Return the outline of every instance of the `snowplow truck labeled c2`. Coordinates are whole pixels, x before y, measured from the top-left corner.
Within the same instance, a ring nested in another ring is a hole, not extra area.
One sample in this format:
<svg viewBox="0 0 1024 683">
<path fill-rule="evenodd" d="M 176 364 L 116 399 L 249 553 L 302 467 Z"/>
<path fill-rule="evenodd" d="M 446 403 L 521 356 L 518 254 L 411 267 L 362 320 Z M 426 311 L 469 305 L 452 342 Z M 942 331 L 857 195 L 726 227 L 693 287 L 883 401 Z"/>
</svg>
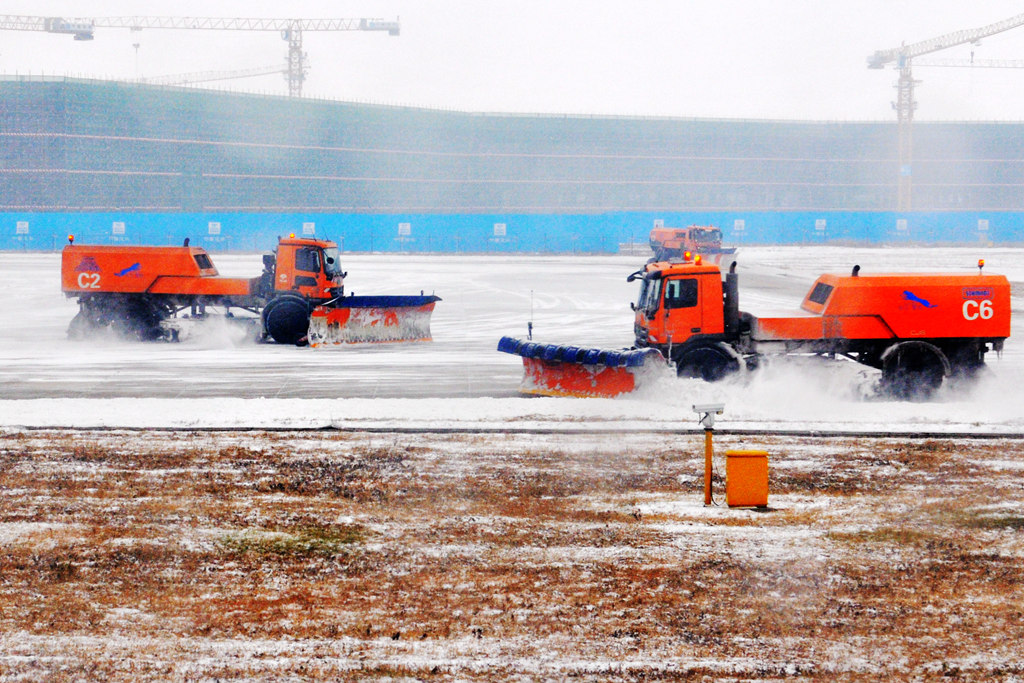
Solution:
<svg viewBox="0 0 1024 683">
<path fill-rule="evenodd" d="M 62 289 L 67 297 L 78 299 L 79 311 L 68 328 L 69 338 L 86 338 L 98 330 L 111 329 L 123 337 L 144 340 L 177 340 L 185 318 L 192 322 L 206 320 L 211 308 L 222 308 L 226 319 L 257 324 L 261 338 L 279 343 L 321 346 L 353 342 L 430 340 L 430 314 L 439 296 L 345 296 L 339 253 L 334 241 L 290 237 L 280 239 L 274 252 L 263 255 L 263 274 L 252 278 L 222 278 L 204 248 L 185 246 L 76 245 L 72 236 L 62 253 Z M 249 316 L 235 316 L 232 309 L 249 312 Z"/>
</svg>

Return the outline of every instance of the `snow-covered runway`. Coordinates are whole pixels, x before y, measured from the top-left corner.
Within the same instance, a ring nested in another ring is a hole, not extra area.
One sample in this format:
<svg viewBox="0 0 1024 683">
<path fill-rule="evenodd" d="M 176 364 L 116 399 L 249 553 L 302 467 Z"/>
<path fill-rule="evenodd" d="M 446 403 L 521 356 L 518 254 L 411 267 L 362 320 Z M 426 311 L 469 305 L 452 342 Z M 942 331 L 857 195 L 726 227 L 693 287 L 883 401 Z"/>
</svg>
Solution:
<svg viewBox="0 0 1024 683">
<path fill-rule="evenodd" d="M 780 361 L 748 376 L 717 385 L 675 379 L 624 400 L 529 399 L 517 397 L 521 359 L 495 351 L 497 340 L 507 334 L 524 336 L 530 320 L 537 340 L 614 347 L 629 346 L 633 340 L 630 304 L 637 287 L 624 279 L 646 259 L 635 256 L 345 255 L 346 289 L 357 294 L 435 293 L 442 297 L 433 315 L 433 343 L 365 345 L 318 349 L 252 344 L 225 327 L 178 344 L 120 342 L 85 343 L 66 340 L 65 330 L 77 307 L 59 292 L 59 254 L 5 253 L 0 254 L 0 286 L 6 294 L 0 336 L 0 426 L 179 426 L 183 427 L 422 426 L 569 424 L 609 424 L 625 429 L 693 425 L 692 402 L 721 401 L 727 404 L 720 426 L 857 430 L 1018 432 L 1024 430 L 1020 398 L 1024 393 L 1024 345 L 1011 337 L 1001 358 L 990 357 L 990 374 L 971 390 L 943 390 L 935 401 L 925 404 L 883 402 L 869 398 L 877 373 L 849 362 Z M 972 271 L 978 258 L 986 258 L 986 272 L 1007 274 L 1018 294 L 1024 281 L 1024 249 L 962 248 L 863 248 L 811 247 L 740 247 L 740 307 L 755 313 L 793 310 L 819 272 L 847 272 L 856 262 L 864 271 Z M 250 276 L 259 271 L 259 255 L 213 255 L 221 275 Z"/>
</svg>

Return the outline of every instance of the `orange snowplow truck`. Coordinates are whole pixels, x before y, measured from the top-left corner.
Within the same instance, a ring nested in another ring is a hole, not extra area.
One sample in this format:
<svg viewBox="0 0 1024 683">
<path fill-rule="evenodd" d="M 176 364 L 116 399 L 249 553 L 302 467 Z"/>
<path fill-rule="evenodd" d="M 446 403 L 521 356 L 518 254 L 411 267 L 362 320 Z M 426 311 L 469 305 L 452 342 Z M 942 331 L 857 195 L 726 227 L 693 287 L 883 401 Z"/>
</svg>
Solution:
<svg viewBox="0 0 1024 683">
<path fill-rule="evenodd" d="M 665 227 L 652 229 L 649 240 L 655 261 L 682 260 L 687 253 L 694 255 L 699 254 L 705 257 L 712 256 L 714 261 L 718 262 L 722 255 L 736 253 L 736 247 L 722 247 L 722 231 L 714 226 L 691 225 L 686 228 Z"/>
<path fill-rule="evenodd" d="M 688 262 L 655 262 L 627 278 L 641 283 L 638 300 L 633 305 L 636 348 L 627 351 L 591 353 L 572 347 L 533 344 L 531 348 L 515 339 L 503 338 L 498 349 L 523 356 L 526 369 L 523 391 L 545 394 L 609 396 L 632 390 L 645 367 L 672 362 L 678 375 L 714 381 L 743 368 L 754 368 L 760 358 L 772 355 L 807 354 L 844 357 L 881 370 L 881 389 L 889 396 L 905 399 L 929 397 L 948 376 L 970 377 L 982 367 L 987 351 L 1000 351 L 1010 332 L 1010 284 L 1004 276 L 976 274 L 861 274 L 856 266 L 850 275 L 824 274 L 814 283 L 798 310 L 785 316 L 759 317 L 740 311 L 735 261 L 723 281 L 719 267 L 696 260 Z M 586 385 L 587 391 L 562 390 Z"/>
<path fill-rule="evenodd" d="M 75 245 L 71 235 L 62 255 L 62 288 L 66 296 L 79 299 L 79 311 L 68 328 L 69 337 L 82 338 L 99 329 L 110 328 L 124 336 L 144 340 L 177 339 L 179 328 L 171 324 L 183 311 L 191 319 L 205 319 L 208 307 L 224 307 L 227 318 L 234 318 L 232 307 L 260 317 L 238 318 L 260 321 L 262 338 L 288 344 L 308 342 L 314 345 L 352 341 L 392 341 L 429 339 L 429 315 L 438 296 L 345 296 L 337 244 L 331 241 L 290 237 L 280 239 L 275 252 L 263 255 L 263 274 L 252 278 L 221 278 L 206 250 L 186 244 L 182 247 Z"/>
</svg>

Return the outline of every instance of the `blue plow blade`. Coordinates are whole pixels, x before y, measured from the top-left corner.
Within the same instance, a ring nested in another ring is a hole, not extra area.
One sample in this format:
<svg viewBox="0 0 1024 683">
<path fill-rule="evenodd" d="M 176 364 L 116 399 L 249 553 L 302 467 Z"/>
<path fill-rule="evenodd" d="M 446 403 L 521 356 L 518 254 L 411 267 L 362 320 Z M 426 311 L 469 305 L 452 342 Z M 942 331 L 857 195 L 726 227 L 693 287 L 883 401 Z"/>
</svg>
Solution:
<svg viewBox="0 0 1024 683">
<path fill-rule="evenodd" d="M 499 351 L 523 357 L 524 374 L 520 387 L 520 393 L 549 396 L 600 397 L 612 398 L 634 392 L 641 384 L 657 378 L 668 366 L 661 354 L 656 349 L 623 349 L 613 350 L 524 341 L 513 337 L 501 337 L 497 347 Z"/>
<path fill-rule="evenodd" d="M 656 349 L 625 349 L 613 350 L 593 348 L 584 348 L 568 345 L 544 344 L 521 340 L 517 338 L 505 336 L 498 341 L 497 351 L 551 362 L 559 362 L 589 365 L 602 365 L 610 367 L 642 367 L 656 356 L 661 360 L 661 355 Z"/>
</svg>

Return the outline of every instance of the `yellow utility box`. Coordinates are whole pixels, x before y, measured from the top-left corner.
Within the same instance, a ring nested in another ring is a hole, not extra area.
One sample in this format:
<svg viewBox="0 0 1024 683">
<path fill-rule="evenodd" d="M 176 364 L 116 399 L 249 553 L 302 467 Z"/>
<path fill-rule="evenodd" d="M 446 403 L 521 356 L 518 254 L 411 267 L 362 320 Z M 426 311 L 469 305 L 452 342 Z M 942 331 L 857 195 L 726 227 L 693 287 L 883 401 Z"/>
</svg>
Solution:
<svg viewBox="0 0 1024 683">
<path fill-rule="evenodd" d="M 726 451 L 726 502 L 729 507 L 767 507 L 768 487 L 768 474 L 767 451 Z"/>
</svg>

